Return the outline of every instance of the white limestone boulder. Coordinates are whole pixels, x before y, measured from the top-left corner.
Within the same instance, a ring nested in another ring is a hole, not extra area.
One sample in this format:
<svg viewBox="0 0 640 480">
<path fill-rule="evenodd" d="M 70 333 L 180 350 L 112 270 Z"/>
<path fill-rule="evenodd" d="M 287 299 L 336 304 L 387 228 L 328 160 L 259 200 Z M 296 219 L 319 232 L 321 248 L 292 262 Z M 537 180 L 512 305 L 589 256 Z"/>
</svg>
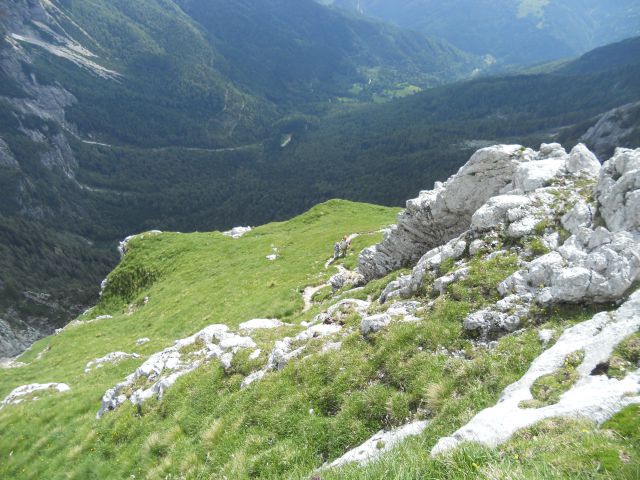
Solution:
<svg viewBox="0 0 640 480">
<path fill-rule="evenodd" d="M 356 271 L 352 271 L 344 268 L 340 268 L 338 273 L 330 277 L 329 284 L 335 292 L 336 291 L 342 288 L 352 288 L 360 286 L 365 284 L 365 279 L 363 275 Z"/>
<path fill-rule="evenodd" d="M 600 172 L 601 165 L 594 153 L 592 153 L 584 144 L 580 143 L 572 149 L 566 162 L 566 169 L 569 173 L 586 175 L 595 178 L 597 178 Z"/>
<path fill-rule="evenodd" d="M 533 191 L 544 186 L 555 177 L 562 173 L 565 167 L 565 162 L 564 155 L 556 158 L 549 158 L 520 164 L 517 168 L 514 177 L 514 188 L 525 193 Z"/>
<path fill-rule="evenodd" d="M 115 351 L 117 352 L 112 352 L 104 356 L 88 362 L 85 367 L 84 373 L 89 373 L 93 369 L 98 369 L 102 368 L 106 364 L 115 364 L 119 363 L 124 360 L 129 359 L 136 359 L 141 356 L 136 353 L 131 353 L 131 354 L 119 351 Z"/>
<path fill-rule="evenodd" d="M 368 316 L 363 318 L 361 322 L 361 332 L 363 336 L 367 336 L 380 330 L 391 323 L 391 316 L 385 313 L 383 314 L 379 314 Z"/>
<path fill-rule="evenodd" d="M 529 204 L 530 200 L 526 196 L 520 195 L 500 195 L 491 198 L 473 214 L 471 221 L 471 229 L 479 231 L 488 230 L 497 226 L 505 221 L 509 210 Z"/>
<path fill-rule="evenodd" d="M 248 226 L 245 227 L 241 226 L 237 226 L 239 227 L 235 227 L 230 230 L 221 233 L 224 235 L 230 237 L 234 239 L 238 239 L 245 235 L 247 233 L 251 231 L 252 231 L 252 227 Z"/>
<path fill-rule="evenodd" d="M 346 453 L 324 468 L 334 468 L 342 466 L 349 463 L 357 463 L 362 466 L 373 461 L 383 454 L 389 451 L 408 437 L 420 435 L 428 425 L 428 421 L 416 421 L 393 430 L 387 431 L 382 430 L 378 432 L 362 444 Z"/>
<path fill-rule="evenodd" d="M 254 319 L 244 322 L 239 325 L 239 329 L 242 330 L 248 331 L 264 329 L 272 329 L 279 328 L 285 325 L 284 323 L 276 319 Z"/>
<path fill-rule="evenodd" d="M 478 150 L 463 167 L 444 184 L 436 183 L 433 190 L 421 192 L 419 197 L 408 201 L 406 210 L 400 214 L 396 225 L 382 243 L 363 251 L 360 257 L 358 271 L 368 280 L 385 275 L 391 271 L 415 262 L 428 251 L 447 242 L 469 228 L 471 217 L 488 199 L 504 190 L 513 188 L 513 175 L 519 164 L 532 160 L 535 156 L 533 151 L 525 149 L 518 145 L 498 145 Z"/>
<path fill-rule="evenodd" d="M 36 392 L 53 391 L 60 393 L 66 392 L 70 390 L 70 387 L 64 383 L 47 383 L 43 384 L 35 383 L 18 387 L 11 391 L 0 404 L 0 409 L 1 409 L 10 404 L 18 404 L 24 401 L 25 397 L 30 396 Z"/>
<path fill-rule="evenodd" d="M 607 227 L 612 232 L 626 231 L 640 237 L 640 149 L 632 150 L 619 148 L 611 159 L 604 163 L 597 184 L 595 196 L 599 204 L 599 212 Z"/>
</svg>

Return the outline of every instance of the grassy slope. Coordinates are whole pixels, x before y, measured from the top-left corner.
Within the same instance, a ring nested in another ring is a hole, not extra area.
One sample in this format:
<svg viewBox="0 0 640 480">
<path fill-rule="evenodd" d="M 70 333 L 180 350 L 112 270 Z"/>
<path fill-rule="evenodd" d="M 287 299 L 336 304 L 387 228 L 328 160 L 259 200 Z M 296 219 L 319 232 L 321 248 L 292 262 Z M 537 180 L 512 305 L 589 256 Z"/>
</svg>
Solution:
<svg viewBox="0 0 640 480">
<path fill-rule="evenodd" d="M 324 260 L 331 254 L 333 241 L 345 233 L 374 231 L 392 222 L 397 210 L 333 200 L 287 222 L 260 227 L 237 241 L 216 233 L 166 234 L 134 240 L 124 262 L 114 271 L 102 302 L 87 318 L 109 312 L 114 318 L 73 328 L 39 342 L 19 360 L 33 364 L 16 370 L 0 370 L 0 398 L 20 384 L 61 380 L 71 385 L 73 391 L 0 410 L 0 478 L 215 478 L 309 478 L 314 469 L 362 442 L 377 430 L 397 426 L 416 418 L 428 418 L 432 421 L 425 434 L 407 442 L 375 466 L 322 473 L 322 478 L 533 478 L 600 474 L 632 479 L 640 459 L 634 427 L 638 425 L 637 410 L 629 410 L 615 420 L 616 435 L 584 423 L 548 422 L 520 434 L 515 440 L 497 450 L 470 446 L 450 457 L 431 459 L 426 452 L 441 435 L 450 434 L 480 409 L 493 404 L 504 387 L 518 378 L 541 350 L 535 330 L 502 338 L 496 350 L 474 350 L 462 333 L 461 321 L 468 312 L 496 299 L 495 284 L 516 268 L 513 256 L 486 262 L 472 259 L 470 276 L 435 303 L 434 309 L 417 324 L 397 324 L 365 341 L 357 331 L 344 337 L 342 350 L 319 354 L 321 343 L 313 340 L 307 347 L 308 358 L 296 361 L 245 390 L 238 389 L 243 376 L 266 362 L 266 353 L 253 363 L 245 351 L 238 354 L 229 373 L 215 362 L 180 379 L 161 402 L 147 402 L 140 411 L 126 405 L 96 422 L 95 417 L 102 393 L 135 369 L 143 360 L 130 360 L 84 375 L 82 371 L 87 361 L 115 350 L 151 354 L 211 323 L 227 323 L 231 328 L 250 318 L 276 316 L 294 324 L 312 317 L 322 306 L 302 314 L 301 288 L 324 281 L 331 272 L 323 269 Z M 592 312 L 578 308 L 553 312 L 546 326 L 559 327 L 590 317 Z M 270 350 L 274 340 L 297 331 L 295 326 L 251 335 L 265 353 Z M 140 268 L 157 277 L 154 283 L 138 290 L 130 288 L 141 278 Z M 125 304 L 138 301 L 149 295 L 149 303 L 130 316 L 123 314 Z M 467 352 L 464 359 L 431 353 L 440 346 Z M 384 281 L 376 281 L 354 295 L 377 295 Z M 379 233 L 357 238 L 357 249 L 379 240 Z M 275 263 L 265 260 L 274 245 L 282 256 Z M 136 348 L 135 339 L 150 336 L 152 342 Z M 357 326 L 357 318 L 350 318 L 346 326 Z"/>
<path fill-rule="evenodd" d="M 187 336 L 212 323 L 225 323 L 232 327 L 251 318 L 276 316 L 282 318 L 301 310 L 303 305 L 299 289 L 319 281 L 317 274 L 327 277 L 322 265 L 333 249 L 333 243 L 345 233 L 374 230 L 393 222 L 397 210 L 335 201 L 324 204 L 289 222 L 261 226 L 238 242 L 216 233 L 166 234 L 144 240 L 144 248 L 137 249 L 135 240 L 127 259 L 129 264 L 143 263 L 162 272 L 159 281 L 141 294 L 150 296 L 149 304 L 131 317 L 122 313 L 122 301 L 110 301 L 91 316 L 107 311 L 114 315 L 114 319 L 67 330 L 63 334 L 43 339 L 20 359 L 26 362 L 33 361 L 37 353 L 49 349 L 41 360 L 21 369 L 0 371 L 0 398 L 15 387 L 24 383 L 56 381 L 70 383 L 73 394 L 18 408 L 20 413 L 7 409 L 0 412 L 3 433 L 0 448 L 3 457 L 13 450 L 14 455 L 9 463 L 1 462 L 0 475 L 40 476 L 49 468 L 51 474 L 62 471 L 70 445 L 75 445 L 93 429 L 92 421 L 104 390 L 119 381 L 140 362 L 127 361 L 116 367 L 104 368 L 95 375 L 86 376 L 81 372 L 88 361 L 115 350 L 134 351 L 146 355 L 170 345 L 173 340 Z M 279 247 L 281 258 L 275 262 L 265 260 L 273 245 Z M 146 335 L 153 341 L 141 347 L 135 347 L 135 340 Z M 31 454 L 49 458 L 49 462 L 31 462 Z M 36 450 L 30 449 L 42 439 Z"/>
</svg>

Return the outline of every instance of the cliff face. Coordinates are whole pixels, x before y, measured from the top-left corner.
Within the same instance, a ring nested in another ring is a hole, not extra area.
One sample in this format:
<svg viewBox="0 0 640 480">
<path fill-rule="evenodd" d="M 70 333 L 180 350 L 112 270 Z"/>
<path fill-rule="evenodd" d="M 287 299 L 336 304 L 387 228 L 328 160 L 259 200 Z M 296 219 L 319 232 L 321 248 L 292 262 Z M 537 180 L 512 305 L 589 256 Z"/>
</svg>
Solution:
<svg viewBox="0 0 640 480">
<path fill-rule="evenodd" d="M 69 109 L 79 102 L 68 89 L 69 79 L 77 73 L 106 82 L 116 82 L 120 74 L 99 64 L 105 60 L 92 51 L 98 47 L 94 39 L 54 2 L 17 0 L 8 7 L 0 7 L 0 74 L 2 85 L 0 96 L 2 119 L 0 123 L 0 204 L 0 250 L 2 254 L 0 286 L 0 357 L 11 357 L 19 354 L 36 340 L 54 332 L 96 300 L 96 285 L 112 265 L 113 253 L 100 250 L 84 237 L 87 231 L 86 220 L 93 209 L 83 193 L 88 189 L 76 180 L 79 163 L 71 143 L 78 140 L 78 129 L 67 117 Z M 53 80 L 47 72 L 51 59 L 68 63 L 68 77 Z"/>
<path fill-rule="evenodd" d="M 594 125 L 582 136 L 580 140 L 590 146 L 599 158 L 604 159 L 612 155 L 618 146 L 629 146 L 636 145 L 640 137 L 640 128 L 638 120 L 640 117 L 640 102 L 636 102 L 619 107 L 603 114 L 595 125 Z"/>
<path fill-rule="evenodd" d="M 158 448 L 163 452 L 162 477 L 180 472 L 207 476 L 310 477 L 322 469 L 322 478 L 380 478 L 384 472 L 410 467 L 418 478 L 454 468 L 469 479 L 480 470 L 508 478 L 517 472 L 535 475 L 544 465 L 553 477 L 581 474 L 585 449 L 596 459 L 610 450 L 624 452 L 615 468 L 631 472 L 640 462 L 640 450 L 625 437 L 608 431 L 637 431 L 634 404 L 640 403 L 640 292 L 640 150 L 620 149 L 601 166 L 593 153 L 580 144 L 567 153 L 559 144 L 546 144 L 536 151 L 511 144 L 480 149 L 454 177 L 410 201 L 391 228 L 392 209 L 330 201 L 291 221 L 225 234 L 178 234 L 149 232 L 126 239 L 121 264 L 105 279 L 99 305 L 0 370 L 0 394 L 7 396 L 0 409 L 1 448 L 7 448 L 13 431 L 35 438 L 45 428 L 26 425 L 39 409 L 64 404 L 50 426 L 67 437 L 48 461 L 30 463 L 31 446 L 15 447 L 9 475 L 27 466 L 35 477 L 48 474 L 82 442 L 83 457 L 73 471 L 96 471 L 108 464 L 114 478 L 148 471 Z M 526 447 L 527 464 L 504 462 L 505 455 Z M 352 250 L 333 252 L 333 243 L 348 234 Z M 482 460 L 469 461 L 470 448 L 480 449 Z M 563 435 L 572 437 L 571 448 L 564 446 Z M 460 448 L 451 458 L 439 455 Z"/>
</svg>

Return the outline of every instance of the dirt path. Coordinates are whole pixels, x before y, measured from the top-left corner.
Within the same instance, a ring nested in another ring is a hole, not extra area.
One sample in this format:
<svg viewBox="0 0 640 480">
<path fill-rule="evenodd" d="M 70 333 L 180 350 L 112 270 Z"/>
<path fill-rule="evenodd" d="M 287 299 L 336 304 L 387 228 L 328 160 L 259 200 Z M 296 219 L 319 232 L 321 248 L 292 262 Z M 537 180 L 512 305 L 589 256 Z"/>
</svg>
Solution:
<svg viewBox="0 0 640 480">
<path fill-rule="evenodd" d="M 316 293 L 328 284 L 321 284 L 323 285 L 306 287 L 302 293 L 304 304 L 303 313 L 309 311 L 313 307 L 313 303 L 312 299 L 315 294 Z"/>
</svg>

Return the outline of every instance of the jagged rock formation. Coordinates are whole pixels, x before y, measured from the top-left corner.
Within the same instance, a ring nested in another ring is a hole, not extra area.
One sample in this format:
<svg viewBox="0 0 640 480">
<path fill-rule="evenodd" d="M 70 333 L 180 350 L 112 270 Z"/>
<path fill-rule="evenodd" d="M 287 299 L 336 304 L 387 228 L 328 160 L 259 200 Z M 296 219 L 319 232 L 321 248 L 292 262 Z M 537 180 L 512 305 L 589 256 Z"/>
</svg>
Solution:
<svg viewBox="0 0 640 480">
<path fill-rule="evenodd" d="M 479 150 L 471 158 L 461 169 L 444 184 L 437 182 L 433 190 L 421 192 L 419 197 L 408 201 L 406 210 L 399 215 L 397 224 L 393 227 L 383 242 L 362 252 L 359 263 L 359 272 L 368 280 L 383 276 L 396 269 L 414 263 L 429 250 L 445 243 L 468 228 L 472 214 L 490 198 L 502 191 L 513 182 L 513 177 L 519 164 L 533 159 L 534 152 L 515 145 L 503 145 Z"/>
<path fill-rule="evenodd" d="M 558 145 L 543 145 L 540 152 L 525 151 L 518 158 L 522 161 L 515 168 L 511 179 L 502 190 L 501 194 L 490 198 L 470 216 L 466 231 L 444 244 L 428 251 L 418 261 L 411 274 L 390 283 L 382 294 L 382 301 L 396 297 L 411 297 L 422 287 L 426 278 L 435 278 L 434 289 L 442 293 L 445 286 L 464 277 L 467 271 L 465 262 L 457 262 L 456 271 L 437 279 L 441 263 L 447 259 L 458 260 L 468 252 L 473 255 L 489 247 L 495 249 L 501 243 L 537 237 L 543 247 L 552 252 L 523 263 L 523 268 L 505 280 L 498 288 L 505 298 L 493 307 L 471 314 L 465 322 L 465 328 L 479 332 L 485 337 L 501 332 L 516 330 L 533 302 L 543 305 L 565 302 L 605 302 L 619 299 L 640 275 L 640 251 L 637 232 L 640 215 L 638 163 L 640 158 L 638 151 L 619 149 L 614 157 L 601 168 L 595 156 L 582 145 L 578 145 L 568 154 Z M 432 203 L 437 204 L 452 195 L 463 197 L 467 194 L 458 190 L 458 175 L 464 174 L 466 166 L 444 185 L 437 185 L 435 191 L 422 193 L 420 198 L 432 198 L 419 210 L 411 210 L 413 215 L 401 214 L 396 232 L 415 230 L 415 224 L 433 225 L 434 229 L 442 229 L 441 220 L 433 217 Z M 424 247 L 425 242 L 416 242 L 407 248 L 409 235 L 397 234 L 388 237 L 383 244 L 363 252 L 360 267 L 364 272 L 377 271 L 382 274 L 390 259 L 399 259 L 407 250 L 415 252 Z M 492 147 L 484 150 L 489 165 L 493 164 L 490 155 L 494 151 L 499 161 L 504 159 L 503 150 Z M 555 225 L 562 225 L 571 236 L 561 245 Z M 510 247 L 503 252 L 522 256 L 519 247 Z M 469 182 L 468 188 L 476 192 L 482 184 Z M 454 228 L 460 228 L 457 219 Z"/>
<path fill-rule="evenodd" d="M 51 329 L 41 329 L 37 326 L 33 326 L 19 317 L 18 313 L 14 309 L 10 309 L 2 315 L 7 319 L 0 318 L 0 351 L 2 356 L 13 357 L 26 349 L 36 340 L 42 336 L 43 332 L 51 331 Z"/>
<path fill-rule="evenodd" d="M 448 285 L 465 278 L 468 272 L 466 255 L 483 255 L 487 260 L 500 255 L 517 255 L 522 268 L 503 281 L 498 288 L 504 298 L 488 308 L 471 313 L 464 321 L 464 327 L 485 338 L 516 331 L 534 304 L 611 302 L 622 299 L 640 277 L 640 150 L 619 149 L 601 168 L 595 156 L 581 144 L 568 154 L 558 145 L 542 145 L 540 152 L 505 147 L 491 147 L 482 151 L 486 169 L 492 169 L 492 154 L 498 164 L 505 164 L 505 148 L 520 163 L 511 170 L 511 179 L 502 177 L 499 195 L 486 197 L 482 205 L 473 212 L 460 209 L 462 220 L 436 216 L 432 213 L 463 198 L 481 198 L 475 195 L 484 180 L 473 181 L 467 165 L 446 182 L 408 202 L 406 211 L 399 216 L 398 225 L 382 244 L 364 251 L 360 259 L 360 271 L 370 278 L 383 275 L 413 259 L 431 243 L 437 231 L 444 244 L 424 252 L 411 273 L 389 283 L 381 296 L 382 302 L 395 297 L 411 298 L 429 280 L 435 294 L 442 294 Z M 431 452 L 435 454 L 451 449 L 462 441 L 477 441 L 493 445 L 506 441 L 518 429 L 552 416 L 585 416 L 600 423 L 628 404 L 640 402 L 640 370 L 631 372 L 622 380 L 593 375 L 596 365 L 606 362 L 616 345 L 640 327 L 640 293 L 636 293 L 613 314 L 604 313 L 565 331 L 556 344 L 540 356 L 521 380 L 506 389 L 497 405 L 482 412 L 452 436 L 441 439 Z M 541 408 L 526 408 L 520 402 L 532 399 L 530 389 L 535 380 L 558 369 L 569 353 L 584 350 L 584 359 L 578 367 L 580 379 L 556 404 Z M 517 244 L 528 238 L 549 252 L 526 262 L 527 251 Z M 445 260 L 455 260 L 453 273 L 436 278 Z M 546 346 L 553 338 L 553 331 L 542 330 L 539 337 Z M 390 323 L 381 313 L 372 325 Z M 567 239 L 563 242 L 558 231 L 564 229 Z M 465 183 L 468 191 L 460 191 L 460 185 Z"/>
</svg>

